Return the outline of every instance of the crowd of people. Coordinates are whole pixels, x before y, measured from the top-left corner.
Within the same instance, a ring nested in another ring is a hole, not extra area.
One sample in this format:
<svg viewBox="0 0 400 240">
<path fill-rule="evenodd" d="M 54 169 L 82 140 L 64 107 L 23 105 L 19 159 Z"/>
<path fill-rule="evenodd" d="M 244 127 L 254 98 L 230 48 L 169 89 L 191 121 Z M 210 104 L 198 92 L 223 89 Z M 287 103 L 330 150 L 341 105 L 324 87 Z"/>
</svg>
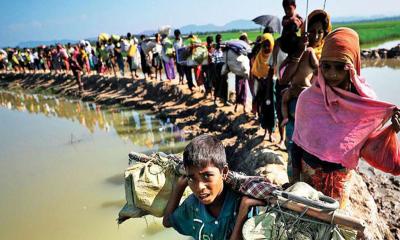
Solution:
<svg viewBox="0 0 400 240">
<path fill-rule="evenodd" d="M 274 142 L 275 127 L 279 129 L 279 145 L 287 148 L 289 155 L 288 174 L 292 182 L 303 180 L 325 194 L 338 200 L 342 209 L 346 206 L 350 187 L 348 183 L 353 169 L 357 167 L 358 159 L 365 156 L 365 149 L 374 144 L 376 137 L 375 133 L 391 118 L 393 132 L 384 134 L 397 134 L 400 130 L 400 113 L 395 105 L 378 101 L 374 94 L 361 76 L 360 50 L 358 34 L 350 28 L 339 28 L 333 31 L 328 13 L 323 10 L 315 10 L 304 19 L 297 13 L 295 0 L 283 0 L 284 16 L 282 20 L 282 33 L 276 40 L 273 35 L 273 30 L 268 27 L 252 44 L 245 33 L 240 34 L 239 40 L 253 47 L 246 55 L 250 71 L 246 74 L 236 74 L 235 82 L 236 98 L 235 112 L 240 104 L 246 113 L 247 85 L 252 95 L 252 111 L 265 131 L 265 137 Z M 203 87 L 205 98 L 211 96 L 214 101 L 228 105 L 228 84 L 226 54 L 227 43 L 223 42 L 222 35 L 209 36 L 203 44 L 194 34 L 183 39 L 179 30 L 175 30 L 173 39 L 162 30 L 150 39 L 143 35 L 137 39 L 129 33 L 124 37 L 102 34 L 94 47 L 85 40 L 76 45 L 41 47 L 30 49 L 9 49 L 1 52 L 2 58 L 1 65 L 3 69 L 19 72 L 33 71 L 72 72 L 76 77 L 80 90 L 84 91 L 81 73 L 90 74 L 94 71 L 100 74 L 111 74 L 125 76 L 125 70 L 127 66 L 133 79 L 138 78 L 137 70 L 141 69 L 145 79 L 151 78 L 162 81 L 164 76 L 169 80 L 179 77 L 179 84 L 186 80 L 189 90 L 194 91 L 195 85 Z M 196 173 L 183 181 L 182 186 L 189 185 L 199 201 L 207 205 L 213 204 L 214 200 L 221 197 L 222 187 L 217 189 L 213 200 L 201 189 L 190 186 L 195 180 L 202 181 L 203 175 Z M 181 232 L 185 233 L 176 219 L 186 219 L 186 212 L 174 212 L 178 206 L 180 197 L 178 192 L 169 208 L 164 222 L 165 226 L 172 226 Z M 400 175 L 399 169 L 382 166 L 400 160 L 383 158 L 378 161 L 369 155 L 373 166 Z M 237 228 L 230 225 L 226 232 L 213 233 L 220 234 L 233 233 L 233 239 L 239 239 Z M 216 202 L 211 214 L 219 217 L 223 200 Z M 191 64 L 181 56 L 187 54 L 182 48 L 189 49 L 189 54 L 197 55 Z M 223 162 L 212 170 L 220 173 L 222 179 L 227 169 Z M 379 151 L 398 151 L 397 147 L 388 150 L 384 145 Z M 204 167 L 193 163 L 196 167 L 196 171 Z M 199 233 L 194 231 L 191 235 L 197 238 Z M 214 227 L 210 227 L 209 231 L 214 232 Z M 207 163 L 213 163 L 211 159 L 207 159 Z M 227 239 L 225 235 L 219 239 Z M 389 156 L 398 156 L 394 153 Z"/>
</svg>

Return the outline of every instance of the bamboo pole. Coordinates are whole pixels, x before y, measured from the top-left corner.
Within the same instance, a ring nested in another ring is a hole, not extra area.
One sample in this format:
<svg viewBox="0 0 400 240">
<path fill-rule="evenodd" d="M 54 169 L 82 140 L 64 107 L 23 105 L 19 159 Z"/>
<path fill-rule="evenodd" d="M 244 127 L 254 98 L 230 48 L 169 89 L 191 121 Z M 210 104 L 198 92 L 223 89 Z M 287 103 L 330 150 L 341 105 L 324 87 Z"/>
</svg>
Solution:
<svg viewBox="0 0 400 240">
<path fill-rule="evenodd" d="M 326 211 L 306 206 L 302 204 L 291 201 L 287 201 L 286 199 L 279 197 L 279 200 L 275 199 L 271 199 L 269 202 L 272 204 L 276 204 L 278 200 L 281 206 L 290 210 L 301 213 L 305 211 L 306 215 L 328 223 L 340 225 L 362 232 L 364 231 L 365 227 L 364 223 L 359 219 L 341 214 L 335 211 Z"/>
</svg>

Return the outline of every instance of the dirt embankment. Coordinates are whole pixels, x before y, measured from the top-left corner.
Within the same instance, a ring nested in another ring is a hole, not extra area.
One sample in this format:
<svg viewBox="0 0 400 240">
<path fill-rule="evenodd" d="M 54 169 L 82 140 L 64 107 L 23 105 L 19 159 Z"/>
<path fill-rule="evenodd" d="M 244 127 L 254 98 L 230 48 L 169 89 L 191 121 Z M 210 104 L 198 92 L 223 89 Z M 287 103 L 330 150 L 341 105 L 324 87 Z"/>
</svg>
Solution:
<svg viewBox="0 0 400 240">
<path fill-rule="evenodd" d="M 398 59 L 400 56 L 400 44 L 390 49 L 383 48 L 375 49 L 366 49 L 361 51 L 361 56 L 365 59 Z"/>
<path fill-rule="evenodd" d="M 224 106 L 220 103 L 216 106 L 211 99 L 204 98 L 200 90 L 193 94 L 187 89 L 186 85 L 178 85 L 177 81 L 169 82 L 160 82 L 142 79 L 136 80 L 125 78 L 113 78 L 94 75 L 83 77 L 85 92 L 79 95 L 76 83 L 70 75 L 32 74 L 10 74 L 0 74 L 0 87 L 7 89 L 25 89 L 37 91 L 46 91 L 60 95 L 80 98 L 84 101 L 92 101 L 102 105 L 118 105 L 140 109 L 149 109 L 162 118 L 168 118 L 186 133 L 189 139 L 203 133 L 210 133 L 222 140 L 225 145 L 230 168 L 250 174 L 257 174 L 266 176 L 271 179 L 277 184 L 282 184 L 288 181 L 286 173 L 287 153 L 279 148 L 274 144 L 265 140 L 263 136 L 264 132 L 260 127 L 257 121 L 251 113 L 243 114 L 242 109 L 237 114 L 233 110 L 233 106 Z M 367 224 L 365 239 L 393 239 L 389 230 L 400 240 L 399 226 L 393 220 L 398 219 L 398 211 L 392 212 L 397 208 L 388 206 L 385 199 L 379 200 L 375 186 L 384 181 L 371 174 L 369 178 L 363 175 L 365 182 L 359 174 L 354 174 L 352 181 L 354 185 L 350 203 L 347 209 L 349 214 L 364 220 Z M 393 204 L 398 208 L 398 203 L 393 201 L 389 204 Z"/>
</svg>

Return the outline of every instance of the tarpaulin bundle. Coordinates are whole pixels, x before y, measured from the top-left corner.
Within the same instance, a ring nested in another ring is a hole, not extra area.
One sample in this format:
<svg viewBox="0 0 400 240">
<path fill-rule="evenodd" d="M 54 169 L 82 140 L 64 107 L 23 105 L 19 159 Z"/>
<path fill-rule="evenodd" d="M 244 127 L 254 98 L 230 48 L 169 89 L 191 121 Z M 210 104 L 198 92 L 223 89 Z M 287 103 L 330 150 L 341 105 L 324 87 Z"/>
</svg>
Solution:
<svg viewBox="0 0 400 240">
<path fill-rule="evenodd" d="M 251 53 L 251 48 L 249 44 L 242 40 L 230 40 L 232 41 L 227 41 L 225 47 L 232 50 L 237 54 L 242 55 L 246 55 L 247 57 L 247 54 Z"/>
</svg>

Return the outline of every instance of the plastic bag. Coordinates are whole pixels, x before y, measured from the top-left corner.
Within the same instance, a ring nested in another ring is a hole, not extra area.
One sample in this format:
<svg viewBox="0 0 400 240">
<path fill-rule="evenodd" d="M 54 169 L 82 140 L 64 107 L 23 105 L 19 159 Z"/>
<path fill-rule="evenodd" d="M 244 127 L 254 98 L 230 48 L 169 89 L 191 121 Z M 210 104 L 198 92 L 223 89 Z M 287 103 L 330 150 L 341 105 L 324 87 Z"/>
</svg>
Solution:
<svg viewBox="0 0 400 240">
<path fill-rule="evenodd" d="M 208 56 L 208 51 L 206 47 L 207 46 L 199 46 L 195 47 L 192 53 L 192 57 L 193 61 L 194 61 L 198 64 L 207 64 Z"/>
<path fill-rule="evenodd" d="M 133 44 L 131 44 L 129 45 L 128 54 L 126 54 L 130 57 L 134 57 L 136 55 L 137 49 L 137 45 Z"/>
<path fill-rule="evenodd" d="M 389 173 L 393 175 L 400 175 L 400 156 L 399 141 L 397 137 L 396 133 L 392 125 L 387 127 L 372 134 L 368 139 L 361 151 L 361 157 L 366 161 L 372 166 L 384 172 Z"/>
<path fill-rule="evenodd" d="M 226 48 L 233 50 L 236 54 L 240 55 L 244 55 L 247 56 L 250 52 L 251 54 L 251 48 L 249 44 L 244 41 L 240 40 L 234 40 L 226 42 Z"/>
<path fill-rule="evenodd" d="M 158 33 L 162 35 L 166 35 L 169 36 L 171 32 L 171 28 L 173 28 L 169 25 L 163 25 L 165 26 L 161 26 L 159 29 Z"/>
<path fill-rule="evenodd" d="M 231 72 L 237 75 L 243 77 L 248 77 L 250 73 L 250 61 L 248 57 L 244 55 L 240 55 L 234 52 L 233 50 L 229 49 L 229 50 L 224 52 L 224 58 L 226 62 L 225 63 L 222 68 L 221 73 L 223 75 L 228 74 L 226 73 Z"/>
<path fill-rule="evenodd" d="M 136 51 L 134 58 L 132 60 L 132 68 L 135 69 L 140 69 L 141 67 L 141 59 L 140 52 L 138 51 Z"/>
</svg>

